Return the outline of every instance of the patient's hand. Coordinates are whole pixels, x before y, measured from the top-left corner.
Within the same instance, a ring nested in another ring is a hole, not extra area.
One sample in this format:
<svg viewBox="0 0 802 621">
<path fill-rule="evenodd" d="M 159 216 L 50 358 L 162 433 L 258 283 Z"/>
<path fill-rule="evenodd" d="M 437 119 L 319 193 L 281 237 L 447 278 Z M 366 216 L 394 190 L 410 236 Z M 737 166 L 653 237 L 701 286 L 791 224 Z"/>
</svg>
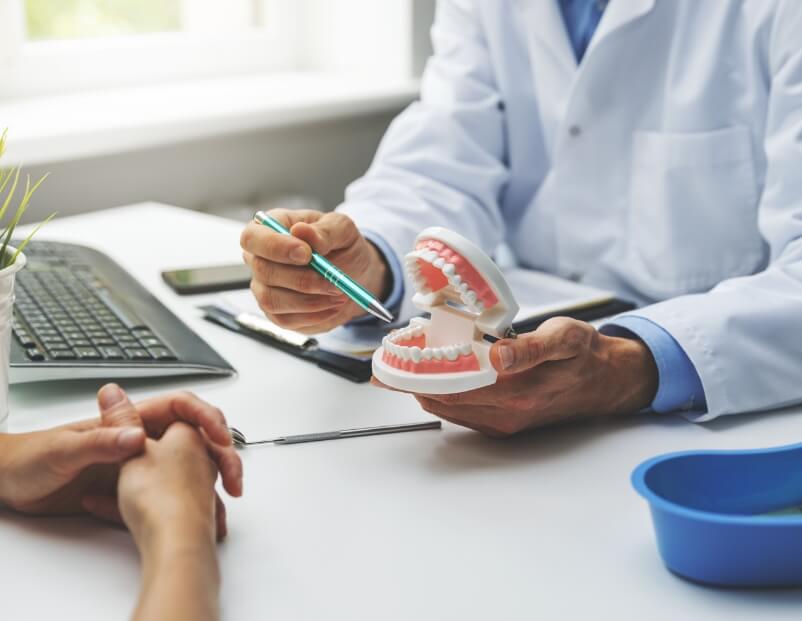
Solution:
<svg viewBox="0 0 802 621">
<path fill-rule="evenodd" d="M 174 423 L 159 440 L 146 439 L 144 453 L 125 463 L 120 470 L 118 486 L 118 499 L 121 516 L 140 547 L 165 543 L 156 540 L 165 537 L 173 538 L 186 536 L 204 543 L 213 543 L 215 536 L 215 514 L 216 508 L 214 484 L 217 476 L 217 468 L 208 453 L 204 439 L 198 431 L 183 423 Z"/>
<path fill-rule="evenodd" d="M 313 250 L 324 256 L 340 269 L 355 279 L 379 299 L 385 298 L 390 282 L 390 272 L 381 253 L 362 236 L 351 219 L 341 213 L 323 213 L 311 210 L 292 210 L 277 209 L 269 213 L 291 230 L 292 236 L 283 235 L 255 222 L 248 224 L 241 236 L 244 260 L 251 266 L 253 274 L 251 289 L 258 303 L 270 320 L 282 327 L 311 334 L 328 331 L 366 313 L 347 297 L 308 266 Z"/>
<path fill-rule="evenodd" d="M 105 495 L 113 494 L 116 486 L 117 464 L 141 451 L 145 442 L 145 431 L 141 428 L 103 428 L 98 420 L 67 425 L 44 431 L 21 434 L 0 435 L 0 503 L 22 513 L 68 515 L 84 512 L 80 501 L 86 493 Z"/>
<path fill-rule="evenodd" d="M 205 440 L 199 431 L 181 422 L 171 425 L 159 440 L 147 439 L 143 453 L 124 464 L 120 471 L 118 490 L 120 512 L 139 549 L 143 564 L 143 586 L 134 620 L 161 619 L 202 621 L 216 619 L 218 614 L 219 573 L 215 549 L 216 497 L 214 486 L 217 475 L 217 467 L 210 457 Z"/>
<path fill-rule="evenodd" d="M 24 513 L 33 514 L 68 515 L 89 512 L 100 517 L 112 519 L 118 518 L 116 495 L 117 478 L 120 464 L 143 451 L 145 436 L 160 437 L 175 421 L 186 421 L 202 430 L 209 450 L 222 474 L 225 487 L 233 495 L 240 495 L 242 490 L 242 465 L 232 445 L 223 416 L 218 410 L 189 394 L 179 393 L 153 399 L 132 406 L 123 392 L 116 385 L 108 385 L 99 392 L 100 409 L 106 424 L 99 418 L 39 432 L 0 435 L 0 504 Z M 226 526 L 222 523 L 220 529 L 222 535 Z M 123 401 L 113 399 L 122 395 Z"/>
</svg>

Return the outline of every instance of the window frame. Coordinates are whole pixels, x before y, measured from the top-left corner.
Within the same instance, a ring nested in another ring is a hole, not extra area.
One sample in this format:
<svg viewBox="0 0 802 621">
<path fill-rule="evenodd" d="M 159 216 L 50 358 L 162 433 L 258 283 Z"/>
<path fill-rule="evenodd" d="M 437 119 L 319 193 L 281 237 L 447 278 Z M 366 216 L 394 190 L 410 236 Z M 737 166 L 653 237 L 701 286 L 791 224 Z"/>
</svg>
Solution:
<svg viewBox="0 0 802 621">
<path fill-rule="evenodd" d="M 25 33 L 24 0 L 0 0 L 0 99 L 58 94 L 97 89 L 140 86 L 163 82 L 277 71 L 293 69 L 297 59 L 297 29 L 300 0 L 251 0 L 267 18 L 265 25 L 255 25 L 245 30 L 222 31 L 217 33 L 185 32 L 158 33 L 102 38 L 38 41 L 27 41 Z"/>
</svg>

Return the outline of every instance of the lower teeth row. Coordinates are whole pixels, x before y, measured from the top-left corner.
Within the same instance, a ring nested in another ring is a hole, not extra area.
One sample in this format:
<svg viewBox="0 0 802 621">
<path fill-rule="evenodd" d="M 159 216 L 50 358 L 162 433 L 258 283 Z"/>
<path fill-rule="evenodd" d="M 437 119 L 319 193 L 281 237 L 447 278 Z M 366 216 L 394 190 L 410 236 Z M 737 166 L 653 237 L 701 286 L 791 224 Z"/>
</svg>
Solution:
<svg viewBox="0 0 802 621">
<path fill-rule="evenodd" d="M 450 361 L 454 361 L 461 355 L 470 355 L 472 352 L 472 347 L 470 343 L 432 348 L 427 347 L 423 348 L 415 346 L 410 347 L 398 345 L 390 340 L 389 337 L 385 337 L 383 344 L 384 349 L 390 353 L 404 360 L 411 360 L 416 363 L 422 360 L 441 360 L 446 359 Z"/>
</svg>

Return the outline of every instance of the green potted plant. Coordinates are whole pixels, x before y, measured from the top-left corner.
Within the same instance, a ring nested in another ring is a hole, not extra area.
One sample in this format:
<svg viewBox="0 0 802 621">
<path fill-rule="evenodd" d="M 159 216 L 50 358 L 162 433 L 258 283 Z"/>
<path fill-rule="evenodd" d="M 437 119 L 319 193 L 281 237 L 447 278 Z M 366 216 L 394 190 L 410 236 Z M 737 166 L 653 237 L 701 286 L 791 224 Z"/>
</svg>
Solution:
<svg viewBox="0 0 802 621">
<path fill-rule="evenodd" d="M 22 251 L 41 226 L 51 219 L 55 214 L 51 215 L 37 226 L 33 230 L 17 247 L 11 245 L 12 237 L 16 228 L 29 205 L 32 197 L 47 175 L 32 184 L 30 176 L 26 176 L 23 191 L 21 181 L 22 174 L 20 166 L 7 169 L 0 167 L 0 431 L 5 430 L 8 414 L 8 396 L 10 344 L 13 315 L 15 274 L 25 266 L 26 258 Z M 5 152 L 7 129 L 0 136 L 0 160 Z"/>
</svg>

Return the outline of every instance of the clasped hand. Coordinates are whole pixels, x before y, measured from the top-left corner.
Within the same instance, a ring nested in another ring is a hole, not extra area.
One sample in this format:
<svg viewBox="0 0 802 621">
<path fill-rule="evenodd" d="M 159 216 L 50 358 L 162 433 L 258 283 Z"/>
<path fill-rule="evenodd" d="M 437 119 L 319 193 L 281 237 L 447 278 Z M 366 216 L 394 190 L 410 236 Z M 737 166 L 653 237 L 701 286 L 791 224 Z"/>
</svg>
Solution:
<svg viewBox="0 0 802 621">
<path fill-rule="evenodd" d="M 527 429 L 584 417 L 635 412 L 650 405 L 657 388 L 657 369 L 649 349 L 640 340 L 605 336 L 585 322 L 561 317 L 547 320 L 534 332 L 496 342 L 491 349 L 490 358 L 499 375 L 496 384 L 462 393 L 435 395 L 418 394 L 414 396 L 425 410 L 445 420 L 477 430 L 491 436 L 507 436 Z M 386 387 L 374 378 L 374 384 Z"/>
<path fill-rule="evenodd" d="M 160 480 L 158 468 L 145 469 L 139 461 L 153 462 L 161 453 L 152 442 L 163 437 L 169 443 L 173 454 L 196 455 L 195 464 L 185 459 L 183 465 L 202 475 L 197 477 L 198 485 L 207 480 L 210 466 L 215 473 L 207 487 L 212 495 L 214 479 L 219 471 L 225 489 L 232 497 L 242 494 L 242 464 L 232 444 L 225 419 L 220 411 L 189 393 L 177 393 L 132 404 L 122 389 L 111 383 L 98 392 L 99 418 L 37 432 L 0 436 L 0 504 L 22 513 L 41 515 L 64 515 L 89 514 L 103 519 L 126 523 L 131 527 L 131 520 L 141 516 L 136 513 L 158 512 L 160 508 L 137 507 L 137 502 L 128 503 L 129 516 L 121 515 L 117 496 L 118 488 L 146 488 L 136 477 L 151 476 L 155 488 L 160 488 L 172 470 L 183 464 L 180 459 L 164 462 Z M 216 505 L 215 515 L 218 538 L 226 533 L 224 505 L 218 496 L 212 496 Z M 193 490 L 187 488 L 186 493 L 192 496 Z"/>
</svg>

